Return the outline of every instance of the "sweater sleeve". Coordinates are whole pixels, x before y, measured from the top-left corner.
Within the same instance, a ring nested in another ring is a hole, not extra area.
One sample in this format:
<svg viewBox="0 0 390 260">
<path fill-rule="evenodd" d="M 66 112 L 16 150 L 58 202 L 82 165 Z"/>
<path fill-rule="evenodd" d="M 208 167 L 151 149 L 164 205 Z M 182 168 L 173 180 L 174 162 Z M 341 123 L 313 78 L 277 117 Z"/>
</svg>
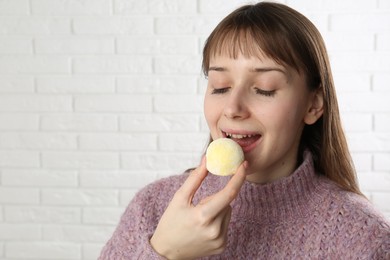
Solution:
<svg viewBox="0 0 390 260">
<path fill-rule="evenodd" d="M 149 185 L 139 192 L 138 192 L 125 211 L 115 231 L 110 239 L 103 248 L 100 255 L 99 260 L 140 259 L 148 259 L 152 260 L 161 259 L 165 259 L 154 251 L 149 241 L 152 236 L 167 202 L 161 202 L 156 199 L 156 191 L 159 185 Z"/>
</svg>

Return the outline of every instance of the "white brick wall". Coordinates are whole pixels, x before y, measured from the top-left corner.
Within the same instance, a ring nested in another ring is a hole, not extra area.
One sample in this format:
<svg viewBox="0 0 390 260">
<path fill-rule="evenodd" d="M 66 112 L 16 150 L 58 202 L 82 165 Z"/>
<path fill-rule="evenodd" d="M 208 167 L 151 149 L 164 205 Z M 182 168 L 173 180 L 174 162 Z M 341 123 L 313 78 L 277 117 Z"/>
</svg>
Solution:
<svg viewBox="0 0 390 260">
<path fill-rule="evenodd" d="M 202 102 L 205 83 L 201 76 L 201 50 L 206 37 L 219 20 L 234 8 L 249 1 L 171 0 L 0 0 L 0 259 L 96 259 L 103 244 L 109 237 L 126 205 L 138 189 L 157 178 L 181 172 L 197 163 L 208 138 L 207 127 L 202 115 Z M 344 125 L 363 190 L 378 208 L 390 218 L 390 0 L 347 0 L 337 1 L 285 0 L 284 2 L 308 16 L 322 32 L 330 53 Z"/>
</svg>

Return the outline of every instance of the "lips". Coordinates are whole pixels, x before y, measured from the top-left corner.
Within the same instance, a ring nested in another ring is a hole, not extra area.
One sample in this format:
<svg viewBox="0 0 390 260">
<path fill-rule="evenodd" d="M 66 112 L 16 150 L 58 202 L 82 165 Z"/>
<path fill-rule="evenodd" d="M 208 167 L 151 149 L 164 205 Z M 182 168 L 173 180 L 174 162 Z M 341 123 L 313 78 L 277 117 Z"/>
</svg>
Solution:
<svg viewBox="0 0 390 260">
<path fill-rule="evenodd" d="M 246 153 L 254 149 L 262 137 L 261 134 L 255 133 L 250 133 L 234 131 L 227 131 L 229 132 L 223 132 L 224 136 L 224 137 L 229 138 L 233 140 L 239 144 L 245 153 Z"/>
</svg>

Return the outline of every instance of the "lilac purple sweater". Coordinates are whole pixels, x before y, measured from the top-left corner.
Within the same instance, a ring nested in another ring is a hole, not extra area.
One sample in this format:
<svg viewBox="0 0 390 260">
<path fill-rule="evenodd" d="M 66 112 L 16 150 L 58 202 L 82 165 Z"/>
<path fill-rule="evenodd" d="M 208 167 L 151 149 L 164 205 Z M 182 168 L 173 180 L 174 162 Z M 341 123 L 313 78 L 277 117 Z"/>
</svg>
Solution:
<svg viewBox="0 0 390 260">
<path fill-rule="evenodd" d="M 262 185 L 245 182 L 238 196 L 232 204 L 233 211 L 229 228 L 227 248 L 222 254 L 201 259 L 390 259 L 390 231 L 389 222 L 381 215 L 373 207 L 366 199 L 358 195 L 341 190 L 338 186 L 326 178 L 315 173 L 311 157 L 308 152 L 303 162 L 295 172 L 289 176 L 269 184 Z M 147 186 L 139 192 L 131 202 L 122 217 L 116 230 L 101 252 L 100 260 L 113 259 L 164 259 L 157 254 L 150 245 L 149 240 L 171 198 L 187 177 L 187 173 L 160 180 Z M 205 197 L 222 189 L 228 181 L 228 177 L 217 177 L 209 174 L 196 194 L 194 203 Z"/>
</svg>

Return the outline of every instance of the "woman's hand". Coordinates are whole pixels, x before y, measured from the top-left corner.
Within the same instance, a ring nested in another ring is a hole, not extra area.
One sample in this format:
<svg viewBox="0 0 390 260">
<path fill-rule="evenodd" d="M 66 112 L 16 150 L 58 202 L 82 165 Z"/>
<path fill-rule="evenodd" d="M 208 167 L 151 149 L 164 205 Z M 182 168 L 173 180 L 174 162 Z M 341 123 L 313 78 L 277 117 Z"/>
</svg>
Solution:
<svg viewBox="0 0 390 260">
<path fill-rule="evenodd" d="M 169 259 L 192 259 L 200 257 L 222 253 L 227 243 L 227 234 L 231 213 L 231 208 L 229 204 L 235 199 L 245 180 L 245 173 L 246 161 L 241 165 L 226 186 L 219 192 L 202 200 L 198 205 L 193 205 L 192 201 L 194 196 L 207 174 L 205 163 L 205 158 L 203 158 L 200 166 L 191 172 L 188 178 L 175 194 L 171 202 L 162 216 L 153 236 L 150 241 L 153 248 L 161 255 Z"/>
</svg>

